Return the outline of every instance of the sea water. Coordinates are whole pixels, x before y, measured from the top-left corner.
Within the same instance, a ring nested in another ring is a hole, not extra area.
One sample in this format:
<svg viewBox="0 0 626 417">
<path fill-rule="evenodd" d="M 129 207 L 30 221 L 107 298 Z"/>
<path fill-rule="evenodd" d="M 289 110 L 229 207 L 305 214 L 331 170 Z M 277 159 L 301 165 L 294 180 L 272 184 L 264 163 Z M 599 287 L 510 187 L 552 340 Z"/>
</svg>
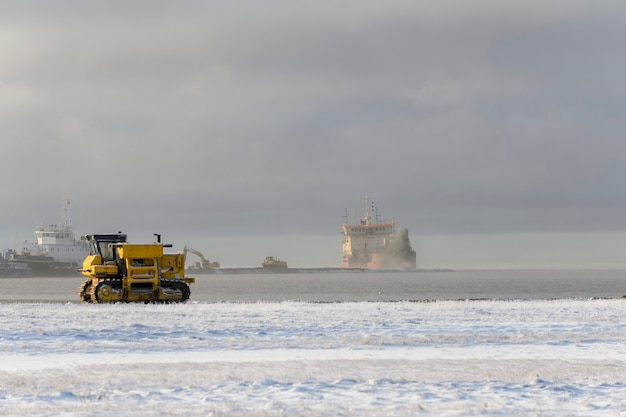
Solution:
<svg viewBox="0 0 626 417">
<path fill-rule="evenodd" d="M 315 302 L 370 301 L 409 301 L 487 299 L 560 299 L 583 298 L 618 298 L 626 295 L 626 270 L 484 270 L 480 271 L 435 271 L 379 272 L 292 273 L 270 274 L 195 274 L 196 282 L 191 285 L 191 301 L 210 302 L 243 302 L 295 300 Z M 12 301 L 63 302 L 78 301 L 77 290 L 84 277 L 78 275 L 70 277 L 29 278 L 0 278 L 0 302 Z"/>
</svg>

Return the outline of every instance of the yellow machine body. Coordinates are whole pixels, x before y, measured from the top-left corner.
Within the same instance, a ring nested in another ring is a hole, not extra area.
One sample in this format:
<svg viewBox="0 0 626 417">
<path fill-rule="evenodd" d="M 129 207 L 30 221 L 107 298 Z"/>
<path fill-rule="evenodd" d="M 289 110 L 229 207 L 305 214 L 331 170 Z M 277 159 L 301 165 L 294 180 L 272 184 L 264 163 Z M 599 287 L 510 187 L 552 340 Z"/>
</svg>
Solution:
<svg viewBox="0 0 626 417">
<path fill-rule="evenodd" d="M 195 282 L 194 278 L 185 277 L 184 270 L 185 259 L 183 253 L 164 254 L 164 247 L 172 246 L 159 243 L 141 244 L 133 244 L 126 242 L 126 235 L 118 234 L 108 235 L 86 235 L 91 247 L 91 254 L 84 259 L 81 273 L 89 278 L 79 287 L 79 297 L 83 302 L 94 303 L 139 302 L 185 302 L 190 296 L 189 284 Z"/>
</svg>

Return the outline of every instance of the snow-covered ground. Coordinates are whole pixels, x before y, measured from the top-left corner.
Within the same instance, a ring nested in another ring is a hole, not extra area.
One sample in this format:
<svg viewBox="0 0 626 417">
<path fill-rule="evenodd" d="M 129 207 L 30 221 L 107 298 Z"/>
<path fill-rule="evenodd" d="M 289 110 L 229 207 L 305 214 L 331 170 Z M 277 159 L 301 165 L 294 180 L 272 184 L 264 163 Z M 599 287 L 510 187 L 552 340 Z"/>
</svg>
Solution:
<svg viewBox="0 0 626 417">
<path fill-rule="evenodd" d="M 377 303 L 357 302 L 319 304 L 300 302 L 256 303 L 190 303 L 178 305 L 106 304 L 0 303 L 0 415 L 188 416 L 308 416 L 473 415 L 626 416 L 626 299 L 576 300 L 543 301 L 461 301 Z"/>
</svg>

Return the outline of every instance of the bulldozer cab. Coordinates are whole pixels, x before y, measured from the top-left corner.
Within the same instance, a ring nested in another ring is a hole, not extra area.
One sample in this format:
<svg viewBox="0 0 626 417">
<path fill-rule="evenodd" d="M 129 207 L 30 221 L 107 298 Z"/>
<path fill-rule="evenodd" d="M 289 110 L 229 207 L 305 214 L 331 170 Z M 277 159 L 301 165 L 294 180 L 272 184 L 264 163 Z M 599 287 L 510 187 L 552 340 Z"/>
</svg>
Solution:
<svg viewBox="0 0 626 417">
<path fill-rule="evenodd" d="M 119 243 L 123 243 L 127 241 L 127 236 L 124 234 L 117 233 L 119 234 L 100 234 L 86 235 L 85 237 L 90 245 L 90 253 L 93 255 L 101 255 L 103 262 L 112 261 L 116 261 L 116 252 L 111 244 Z"/>
</svg>

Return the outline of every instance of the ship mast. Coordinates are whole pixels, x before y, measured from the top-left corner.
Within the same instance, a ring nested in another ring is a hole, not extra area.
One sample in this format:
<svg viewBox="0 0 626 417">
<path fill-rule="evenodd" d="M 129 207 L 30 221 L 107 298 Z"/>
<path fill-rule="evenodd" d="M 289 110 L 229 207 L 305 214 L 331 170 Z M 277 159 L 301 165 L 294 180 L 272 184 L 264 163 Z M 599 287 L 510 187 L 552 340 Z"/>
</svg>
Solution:
<svg viewBox="0 0 626 417">
<path fill-rule="evenodd" d="M 65 205 L 63 209 L 64 213 L 64 216 L 62 225 L 62 229 L 63 231 L 67 231 L 71 230 L 71 225 L 69 215 L 69 209 L 71 202 L 70 198 L 66 198 Z"/>
<path fill-rule="evenodd" d="M 370 223 L 371 216 L 370 215 L 370 211 L 368 199 L 368 195 L 366 194 L 364 199 L 365 205 L 365 210 L 364 217 L 362 223 L 364 225 L 369 225 Z"/>
</svg>

